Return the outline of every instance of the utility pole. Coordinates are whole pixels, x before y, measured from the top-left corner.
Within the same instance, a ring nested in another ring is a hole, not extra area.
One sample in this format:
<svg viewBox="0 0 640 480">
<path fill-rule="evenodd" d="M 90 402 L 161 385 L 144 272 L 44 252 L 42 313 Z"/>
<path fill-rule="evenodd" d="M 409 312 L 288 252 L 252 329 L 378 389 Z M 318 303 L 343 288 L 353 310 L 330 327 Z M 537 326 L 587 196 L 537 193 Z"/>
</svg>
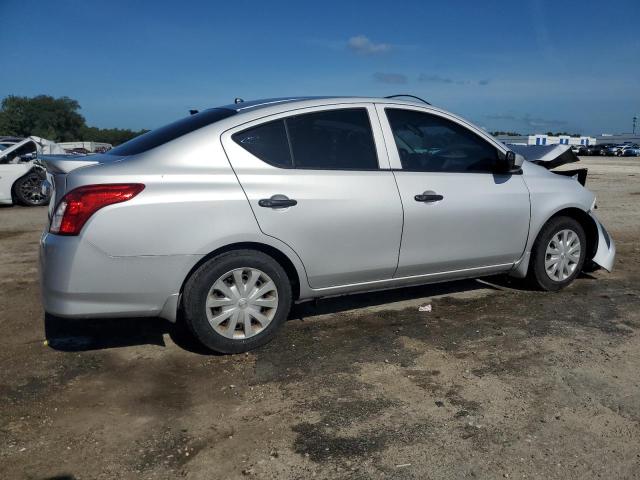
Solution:
<svg viewBox="0 0 640 480">
<path fill-rule="evenodd" d="M 637 119 L 638 119 L 637 115 L 633 117 L 633 135 L 635 135 Z"/>
</svg>

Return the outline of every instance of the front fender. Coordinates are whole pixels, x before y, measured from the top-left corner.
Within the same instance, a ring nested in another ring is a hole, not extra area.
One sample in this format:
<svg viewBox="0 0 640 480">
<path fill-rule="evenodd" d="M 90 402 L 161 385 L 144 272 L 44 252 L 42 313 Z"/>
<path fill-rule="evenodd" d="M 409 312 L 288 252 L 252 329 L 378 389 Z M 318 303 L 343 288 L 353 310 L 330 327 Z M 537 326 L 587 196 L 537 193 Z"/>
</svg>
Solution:
<svg viewBox="0 0 640 480">
<path fill-rule="evenodd" d="M 588 212 L 588 216 L 595 227 L 597 231 L 597 243 L 592 252 L 595 252 L 592 257 L 586 258 L 611 273 L 614 264 L 616 251 L 615 243 L 603 225 L 592 212 Z M 521 259 L 518 260 L 510 273 L 511 276 L 518 278 L 523 278 L 527 276 L 531 255 L 531 251 L 527 250 Z"/>
<path fill-rule="evenodd" d="M 615 261 L 616 249 L 614 241 L 604 227 L 593 213 L 594 212 L 589 212 L 589 214 L 596 226 L 598 231 L 598 242 L 596 251 L 592 261 L 609 272 L 611 272 Z"/>
<path fill-rule="evenodd" d="M 12 191 L 14 183 L 20 178 L 29 172 L 32 168 L 32 163 L 18 163 L 16 164 L 0 164 L 0 204 L 13 204 L 13 198 Z"/>
</svg>

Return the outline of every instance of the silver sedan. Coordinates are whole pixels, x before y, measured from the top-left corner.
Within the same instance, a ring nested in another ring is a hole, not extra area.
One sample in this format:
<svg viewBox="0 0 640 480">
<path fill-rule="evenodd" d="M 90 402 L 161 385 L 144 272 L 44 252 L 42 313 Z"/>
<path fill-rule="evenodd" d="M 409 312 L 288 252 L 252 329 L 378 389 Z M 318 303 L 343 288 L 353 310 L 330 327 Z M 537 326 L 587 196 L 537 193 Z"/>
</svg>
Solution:
<svg viewBox="0 0 640 480">
<path fill-rule="evenodd" d="M 425 103 L 389 98 L 290 98 L 238 103 L 206 110 L 131 140 L 105 154 L 79 158 L 50 157 L 45 160 L 51 193 L 50 223 L 41 240 L 41 275 L 44 309 L 51 314 L 67 317 L 157 316 L 173 321 L 181 319 L 207 348 L 224 353 L 243 352 L 268 342 L 286 319 L 292 302 L 326 296 L 504 273 L 517 277 L 528 277 L 536 288 L 556 291 L 570 284 L 582 270 L 599 266 L 611 271 L 615 255 L 614 242 L 594 215 L 595 195 L 583 186 L 580 173 L 551 172 L 540 154 L 517 153 L 468 121 Z M 556 164 L 571 160 L 566 148 L 551 156 Z"/>
</svg>

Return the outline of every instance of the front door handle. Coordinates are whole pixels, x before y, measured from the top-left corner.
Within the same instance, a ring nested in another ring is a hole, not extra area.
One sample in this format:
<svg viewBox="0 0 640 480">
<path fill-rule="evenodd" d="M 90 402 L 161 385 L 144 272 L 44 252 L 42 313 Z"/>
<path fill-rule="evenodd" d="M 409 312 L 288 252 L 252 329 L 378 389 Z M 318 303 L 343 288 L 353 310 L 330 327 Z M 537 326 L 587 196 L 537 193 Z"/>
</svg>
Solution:
<svg viewBox="0 0 640 480">
<path fill-rule="evenodd" d="M 260 207 L 271 208 L 285 208 L 297 205 L 297 201 L 289 198 L 283 195 L 274 195 L 270 198 L 266 199 L 260 199 L 258 203 Z"/>
<path fill-rule="evenodd" d="M 419 194 L 414 196 L 415 201 L 427 203 L 441 201 L 444 197 L 441 195 L 433 193 L 422 193 L 424 194 Z"/>
</svg>

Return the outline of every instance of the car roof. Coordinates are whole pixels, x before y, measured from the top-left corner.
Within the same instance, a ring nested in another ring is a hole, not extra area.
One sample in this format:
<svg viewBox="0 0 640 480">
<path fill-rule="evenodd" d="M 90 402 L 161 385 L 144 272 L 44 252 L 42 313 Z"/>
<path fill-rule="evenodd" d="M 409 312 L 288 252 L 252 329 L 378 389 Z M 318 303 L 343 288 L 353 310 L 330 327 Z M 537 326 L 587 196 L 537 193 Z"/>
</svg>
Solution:
<svg viewBox="0 0 640 480">
<path fill-rule="evenodd" d="M 419 100 L 382 97 L 330 96 L 309 96 L 307 97 L 291 97 L 271 98 L 240 102 L 217 107 L 219 109 L 227 109 L 236 113 L 233 117 L 223 120 L 220 124 L 225 124 L 227 120 L 231 123 L 236 123 L 239 115 L 243 117 L 243 121 L 248 121 L 272 115 L 305 108 L 345 104 L 374 103 L 424 108 L 456 119 L 470 126 L 468 121 L 450 112 Z"/>
<path fill-rule="evenodd" d="M 394 103 L 418 106 L 432 106 L 424 102 L 413 100 L 405 100 L 397 98 L 373 97 L 343 96 L 297 96 L 292 97 L 284 97 L 261 99 L 246 101 L 225 105 L 217 107 L 232 110 L 239 112 L 254 111 L 271 107 L 282 106 L 290 106 L 293 104 L 304 104 L 304 106 L 322 105 L 329 103 Z"/>
<path fill-rule="evenodd" d="M 483 137 L 495 144 L 499 149 L 508 150 L 508 148 L 484 130 L 465 119 L 451 112 L 434 106 L 421 99 L 406 98 L 403 94 L 390 97 L 342 96 L 311 96 L 271 98 L 248 101 L 241 101 L 216 108 L 234 111 L 236 114 L 217 122 L 218 127 L 221 131 L 238 126 L 244 123 L 274 115 L 306 108 L 345 104 L 360 104 L 364 103 L 394 105 L 426 109 L 431 112 L 440 114 L 470 128 Z"/>
</svg>

